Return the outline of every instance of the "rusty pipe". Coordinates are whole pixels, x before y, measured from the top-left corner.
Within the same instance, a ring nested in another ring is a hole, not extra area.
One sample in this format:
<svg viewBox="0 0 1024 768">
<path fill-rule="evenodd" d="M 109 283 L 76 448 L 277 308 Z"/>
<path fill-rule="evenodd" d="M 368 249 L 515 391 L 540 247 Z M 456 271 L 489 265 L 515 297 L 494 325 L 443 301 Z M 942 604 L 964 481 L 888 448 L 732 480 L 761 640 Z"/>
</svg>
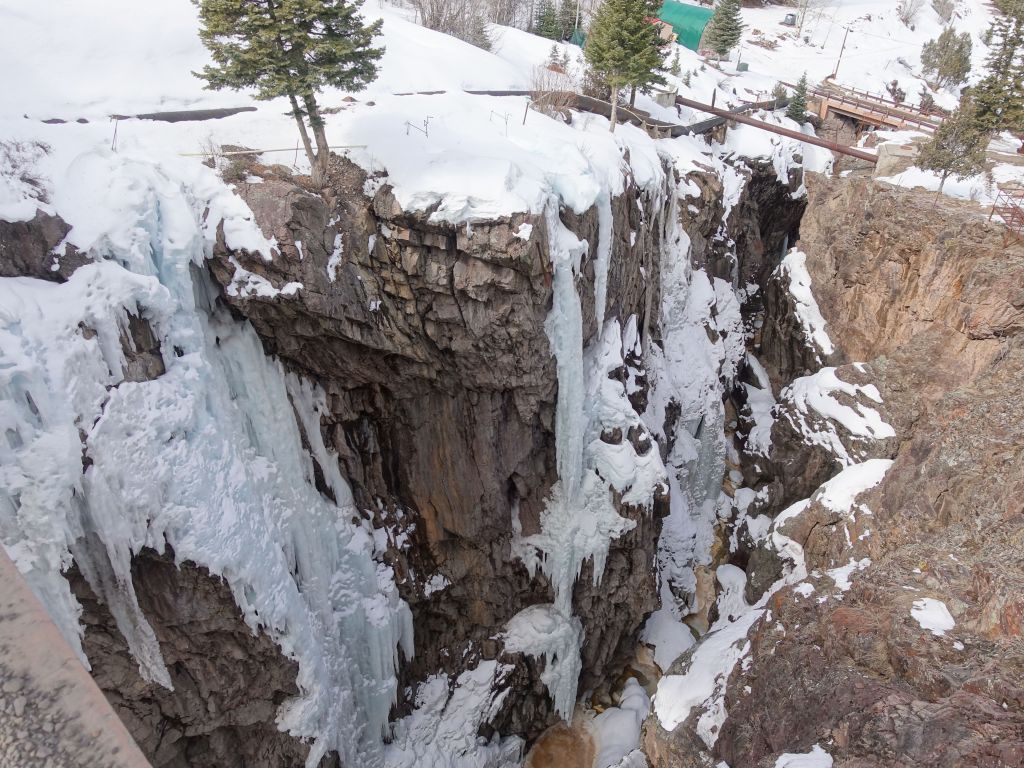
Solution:
<svg viewBox="0 0 1024 768">
<path fill-rule="evenodd" d="M 843 146 L 837 143 L 813 136 L 809 136 L 793 130 L 751 118 L 745 115 L 728 111 L 683 97 L 677 96 L 675 103 L 694 109 L 748 125 L 809 144 L 822 147 L 838 153 L 875 163 L 877 162 L 877 155 L 856 148 Z"/>
</svg>

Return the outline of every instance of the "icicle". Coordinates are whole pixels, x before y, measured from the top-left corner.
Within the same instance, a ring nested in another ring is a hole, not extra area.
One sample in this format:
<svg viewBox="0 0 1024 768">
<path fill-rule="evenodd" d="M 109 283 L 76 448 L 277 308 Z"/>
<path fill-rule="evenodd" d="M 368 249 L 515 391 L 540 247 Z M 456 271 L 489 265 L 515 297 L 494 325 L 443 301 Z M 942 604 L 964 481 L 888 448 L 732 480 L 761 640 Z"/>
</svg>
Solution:
<svg viewBox="0 0 1024 768">
<path fill-rule="evenodd" d="M 599 332 L 603 328 L 606 310 L 607 298 L 607 285 L 612 245 L 613 216 L 610 195 L 606 192 L 602 192 L 597 201 L 599 233 L 595 265 L 595 314 Z"/>
<path fill-rule="evenodd" d="M 605 429 L 618 429 L 621 435 L 642 424 L 630 404 L 622 383 L 608 375 L 623 364 L 622 334 L 617 320 L 604 323 L 605 299 L 613 233 L 610 198 L 606 194 L 597 202 L 601 229 L 595 266 L 598 337 L 588 350 L 583 350 L 581 302 L 575 283 L 584 246 L 561 222 L 555 200 L 547 208 L 548 239 L 554 271 L 553 304 L 546 328 L 556 360 L 559 386 L 555 424 L 558 477 L 541 516 L 541 532 L 524 539 L 517 535 L 513 546 L 532 574 L 538 563 L 550 580 L 554 594 L 554 604 L 527 608 L 508 623 L 504 637 L 507 650 L 527 653 L 545 661 L 541 677 L 550 692 L 557 712 L 566 719 L 571 718 L 581 666 L 580 647 L 584 634 L 580 620 L 572 615 L 572 592 L 586 560 L 592 561 L 594 584 L 602 578 L 611 542 L 636 524 L 618 514 L 611 489 L 621 492 L 624 503 L 650 507 L 656 487 L 666 479 L 659 452 L 653 449 L 640 458 L 628 440 L 612 447 L 600 439 Z"/>
<path fill-rule="evenodd" d="M 578 490 L 582 473 L 582 443 L 585 426 L 583 409 L 584 391 L 582 363 L 583 347 L 581 301 L 575 284 L 585 246 L 566 228 L 559 218 L 557 201 L 551 201 L 546 210 L 550 255 L 554 271 L 552 310 L 546 322 L 546 329 L 556 361 L 558 384 L 555 433 L 556 439 L 556 465 L 559 479 L 567 497 L 573 498 Z"/>
</svg>

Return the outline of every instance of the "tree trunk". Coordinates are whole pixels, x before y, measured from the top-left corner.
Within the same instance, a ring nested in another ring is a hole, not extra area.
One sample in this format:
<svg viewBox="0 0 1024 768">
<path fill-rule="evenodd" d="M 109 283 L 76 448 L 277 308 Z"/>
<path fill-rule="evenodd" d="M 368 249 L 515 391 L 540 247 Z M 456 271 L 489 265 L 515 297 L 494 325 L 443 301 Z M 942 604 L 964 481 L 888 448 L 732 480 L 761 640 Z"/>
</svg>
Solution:
<svg viewBox="0 0 1024 768">
<path fill-rule="evenodd" d="M 324 122 L 313 94 L 308 92 L 303 98 L 316 144 L 316 162 L 314 163 L 312 177 L 314 185 L 321 186 L 326 183 L 330 152 L 325 131 Z"/>
<path fill-rule="evenodd" d="M 614 133 L 616 128 L 618 107 L 618 99 L 620 87 L 618 86 L 612 86 L 610 100 L 611 104 L 610 127 L 610 132 Z"/>
<path fill-rule="evenodd" d="M 635 107 L 635 102 L 637 91 L 637 86 L 633 84 L 631 91 L 630 100 L 629 105 L 631 109 Z"/>
<path fill-rule="evenodd" d="M 289 99 L 292 107 L 293 115 L 297 124 L 305 152 L 312 168 L 316 162 L 316 157 L 311 144 L 309 136 L 303 116 L 303 113 L 294 94 L 289 94 Z"/>
</svg>

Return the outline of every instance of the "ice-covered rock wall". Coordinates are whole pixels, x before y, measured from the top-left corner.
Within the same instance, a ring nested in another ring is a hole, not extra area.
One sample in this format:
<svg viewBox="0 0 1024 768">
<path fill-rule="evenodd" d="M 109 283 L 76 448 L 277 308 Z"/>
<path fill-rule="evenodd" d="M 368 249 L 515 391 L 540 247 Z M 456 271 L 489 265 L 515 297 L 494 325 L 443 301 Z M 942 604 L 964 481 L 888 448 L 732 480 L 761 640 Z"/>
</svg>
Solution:
<svg viewBox="0 0 1024 768">
<path fill-rule="evenodd" d="M 136 601 L 131 562 L 144 546 L 159 552 L 170 546 L 179 561 L 192 561 L 225 580 L 250 631 L 267 633 L 298 666 L 298 694 L 280 704 L 278 726 L 312 742 L 305 763 L 313 767 L 328 750 L 336 750 L 345 762 L 381 760 L 381 735 L 396 697 L 398 653 L 412 654 L 412 616 L 395 589 L 390 569 L 374 559 L 374 537 L 353 506 L 351 493 L 319 431 L 324 393 L 266 356 L 255 332 L 217 306 L 217 293 L 202 267 L 218 230 L 235 246 L 268 253 L 272 245 L 253 225 L 247 208 L 211 173 L 196 167 L 180 177 L 144 161 L 90 152 L 76 159 L 63 178 L 54 179 L 45 212 L 70 224 L 65 241 L 39 261 L 52 261 L 56 273 L 68 245 L 91 260 L 62 283 L 20 277 L 0 279 L 0 533 L 5 547 L 74 647 L 81 648 L 80 609 L 62 573 L 73 562 L 109 609 L 145 680 L 167 689 L 194 682 L 166 664 L 152 628 Z"/>
</svg>

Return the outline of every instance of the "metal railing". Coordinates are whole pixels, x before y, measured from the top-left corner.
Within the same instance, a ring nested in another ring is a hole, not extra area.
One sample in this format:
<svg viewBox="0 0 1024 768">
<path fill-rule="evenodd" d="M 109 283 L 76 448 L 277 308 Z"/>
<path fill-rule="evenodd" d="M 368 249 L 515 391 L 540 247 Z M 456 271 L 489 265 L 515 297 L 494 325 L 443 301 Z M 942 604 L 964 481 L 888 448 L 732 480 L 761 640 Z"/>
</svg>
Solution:
<svg viewBox="0 0 1024 768">
<path fill-rule="evenodd" d="M 1015 239 L 1020 240 L 1024 239 L 1024 187 L 1001 188 L 998 193 L 989 217 L 991 222 L 997 215 L 1006 226 L 1006 235 L 1003 242 Z"/>
<path fill-rule="evenodd" d="M 933 133 L 938 128 L 940 121 L 917 114 L 905 108 L 899 108 L 871 102 L 855 96 L 848 96 L 839 92 L 814 89 L 812 95 L 825 101 L 828 109 L 849 113 L 856 117 L 861 117 L 868 120 L 874 119 L 880 123 L 894 127 L 914 126 Z"/>
</svg>

